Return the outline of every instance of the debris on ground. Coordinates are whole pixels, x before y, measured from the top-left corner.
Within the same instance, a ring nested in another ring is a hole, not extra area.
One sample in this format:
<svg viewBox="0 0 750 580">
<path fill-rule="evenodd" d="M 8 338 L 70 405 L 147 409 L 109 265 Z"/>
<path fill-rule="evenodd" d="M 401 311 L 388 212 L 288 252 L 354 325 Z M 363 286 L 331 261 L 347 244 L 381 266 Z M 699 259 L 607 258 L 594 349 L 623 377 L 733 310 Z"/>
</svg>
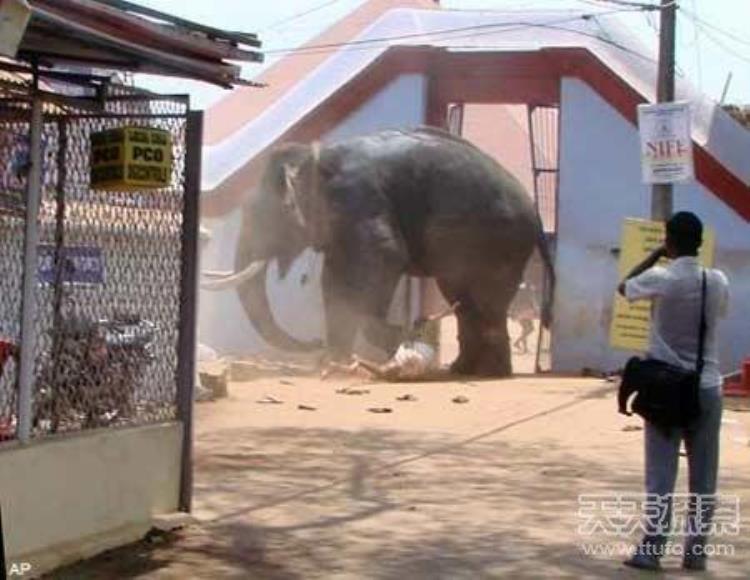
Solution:
<svg viewBox="0 0 750 580">
<path fill-rule="evenodd" d="M 260 356 L 245 357 L 241 360 L 228 361 L 230 381 L 243 382 L 266 378 L 275 378 L 281 375 L 297 377 L 311 376 L 317 372 L 317 362 L 311 357 L 294 356 L 294 360 L 273 360 Z"/>
<path fill-rule="evenodd" d="M 147 544 L 153 545 L 157 545 L 164 544 L 168 542 L 172 536 L 171 532 L 165 531 L 152 527 L 146 533 L 143 538 L 143 541 Z"/>
<path fill-rule="evenodd" d="M 294 384 L 292 381 L 281 379 L 283 380 L 279 380 L 279 383 L 283 385 L 294 386 L 295 382 Z"/>
<path fill-rule="evenodd" d="M 460 404 L 464 404 L 469 402 L 469 398 L 465 396 L 461 395 L 454 397 L 452 400 L 453 403 Z"/>
<path fill-rule="evenodd" d="M 300 410 L 312 411 L 316 411 L 318 409 L 317 408 L 312 406 L 301 404 L 299 404 L 297 408 Z"/>
<path fill-rule="evenodd" d="M 349 387 L 345 387 L 337 390 L 336 389 L 336 393 L 340 394 L 351 395 L 361 395 L 370 394 L 370 390 L 366 389 L 360 389 Z"/>
<path fill-rule="evenodd" d="M 391 413 L 393 412 L 391 408 L 385 407 L 371 407 L 373 408 L 368 408 L 368 411 L 372 413 Z"/>
<path fill-rule="evenodd" d="M 588 367 L 583 367 L 580 373 L 582 377 L 589 377 L 605 379 L 608 376 L 607 373 L 599 369 L 592 368 Z"/>
<path fill-rule="evenodd" d="M 644 429 L 641 425 L 627 425 L 621 429 L 625 432 L 630 432 L 641 431 Z"/>
<path fill-rule="evenodd" d="M 266 395 L 260 399 L 256 401 L 259 404 L 283 404 L 283 401 L 269 395 Z"/>
<path fill-rule="evenodd" d="M 196 523 L 197 521 L 192 515 L 185 512 L 173 512 L 169 513 L 159 514 L 152 517 L 152 529 L 163 533 L 167 533 L 187 527 Z"/>
<path fill-rule="evenodd" d="M 202 362 L 198 364 L 198 387 L 196 390 L 196 397 L 199 402 L 214 400 L 228 396 L 229 368 L 227 362 L 220 359 L 209 362 Z"/>
<path fill-rule="evenodd" d="M 418 400 L 417 397 L 411 394 L 405 394 L 397 397 L 396 398 L 397 401 L 414 402 Z"/>
</svg>

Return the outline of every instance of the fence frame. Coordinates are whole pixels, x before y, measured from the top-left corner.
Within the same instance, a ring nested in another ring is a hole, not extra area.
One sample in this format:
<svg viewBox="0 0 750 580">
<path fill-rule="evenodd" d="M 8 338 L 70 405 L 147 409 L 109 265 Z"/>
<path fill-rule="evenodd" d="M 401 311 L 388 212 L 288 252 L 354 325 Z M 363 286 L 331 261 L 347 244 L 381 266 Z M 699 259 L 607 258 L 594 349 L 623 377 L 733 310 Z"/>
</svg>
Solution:
<svg viewBox="0 0 750 580">
<path fill-rule="evenodd" d="M 18 381 L 18 419 L 16 437 L 23 444 L 27 444 L 31 436 L 32 410 L 32 391 L 34 380 L 34 372 L 36 335 L 35 320 L 37 308 L 35 292 L 37 281 L 37 271 L 39 236 L 38 218 L 42 192 L 42 142 L 43 102 L 36 94 L 32 101 L 30 128 L 30 169 L 28 178 L 25 221 L 21 313 L 20 354 L 20 365 Z"/>
<path fill-rule="evenodd" d="M 184 205 L 183 209 L 180 304 L 178 340 L 177 395 L 177 419 L 182 422 L 183 432 L 179 502 L 180 511 L 190 512 L 192 507 L 193 469 L 193 413 L 196 376 L 196 337 L 198 288 L 199 213 L 201 174 L 201 152 L 203 133 L 203 113 L 199 111 L 189 111 L 187 115 Z"/>
</svg>

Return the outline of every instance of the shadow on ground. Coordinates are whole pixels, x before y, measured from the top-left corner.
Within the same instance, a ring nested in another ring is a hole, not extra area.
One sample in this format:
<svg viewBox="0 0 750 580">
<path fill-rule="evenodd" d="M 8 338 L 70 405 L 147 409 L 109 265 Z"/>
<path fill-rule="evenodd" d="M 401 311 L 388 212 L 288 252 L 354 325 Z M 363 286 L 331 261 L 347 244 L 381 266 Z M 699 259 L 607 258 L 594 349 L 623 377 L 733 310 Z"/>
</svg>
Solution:
<svg viewBox="0 0 750 580">
<path fill-rule="evenodd" d="M 525 443 L 505 438 L 502 428 L 469 438 L 435 433 L 414 433 L 383 429 L 344 430 L 299 428 L 238 428 L 210 432 L 199 437 L 196 468 L 195 511 L 202 523 L 172 536 L 120 549 L 54 574 L 54 578 L 84 580 L 96 578 L 256 578 L 260 579 L 337 578 L 407 579 L 631 577 L 619 564 L 620 556 L 591 557 L 583 555 L 581 543 L 623 544 L 623 538 L 579 536 L 578 494 L 640 490 L 642 476 L 638 462 L 606 461 L 594 453 L 583 456 L 548 440 Z M 742 539 L 735 557 L 722 560 L 721 577 L 745 577 L 748 542 Z M 749 478 L 733 477 L 734 489 L 750 489 Z M 665 563 L 675 569 L 677 560 Z"/>
</svg>

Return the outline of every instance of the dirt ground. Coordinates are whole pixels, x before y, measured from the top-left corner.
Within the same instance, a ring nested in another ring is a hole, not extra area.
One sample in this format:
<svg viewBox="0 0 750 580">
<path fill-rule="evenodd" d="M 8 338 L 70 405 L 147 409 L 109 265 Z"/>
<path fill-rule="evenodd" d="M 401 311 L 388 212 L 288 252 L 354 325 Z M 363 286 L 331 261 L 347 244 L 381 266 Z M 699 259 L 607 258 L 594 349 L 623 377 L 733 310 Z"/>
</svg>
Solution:
<svg viewBox="0 0 750 580">
<path fill-rule="evenodd" d="M 373 384 L 354 377 L 334 377 L 324 382 L 314 377 L 279 376 L 231 384 L 228 399 L 197 405 L 196 432 L 195 514 L 199 523 L 172 536 L 120 549 L 53 575 L 57 578 L 254 579 L 350 579 L 599 578 L 635 578 L 641 575 L 622 566 L 623 552 L 636 535 L 582 534 L 580 494 L 638 495 L 642 485 L 642 437 L 639 420 L 616 414 L 615 385 L 599 379 L 523 377 L 502 381 L 459 381 L 403 384 Z M 747 578 L 750 565 L 750 536 L 746 533 L 750 515 L 750 412 L 726 411 L 722 439 L 721 491 L 725 496 L 738 495 L 745 508 L 743 532 L 714 539 L 733 548 L 734 554 L 714 557 L 708 578 Z M 668 577 L 682 577 L 677 555 L 664 559 Z M 685 490 L 684 459 L 678 489 Z M 593 546 L 605 546 L 595 555 L 584 553 Z M 389 408 L 391 413 L 372 413 L 370 408 Z M 396 400 L 407 393 L 417 400 Z M 269 397 L 281 403 L 258 403 Z"/>
</svg>

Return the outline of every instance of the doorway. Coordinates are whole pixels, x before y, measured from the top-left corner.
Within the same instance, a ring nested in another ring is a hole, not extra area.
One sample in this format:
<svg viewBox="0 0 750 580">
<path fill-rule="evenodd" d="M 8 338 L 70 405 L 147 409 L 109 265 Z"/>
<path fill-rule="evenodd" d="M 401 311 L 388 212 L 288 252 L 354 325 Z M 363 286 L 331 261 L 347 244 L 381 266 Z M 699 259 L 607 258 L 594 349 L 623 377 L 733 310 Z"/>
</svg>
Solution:
<svg viewBox="0 0 750 580">
<path fill-rule="evenodd" d="M 558 148 L 559 120 L 559 107 L 552 105 L 477 103 L 452 103 L 447 106 L 445 124 L 451 133 L 462 136 L 490 155 L 518 178 L 532 197 L 541 219 L 546 240 L 553 262 L 557 223 L 559 159 Z M 551 283 L 538 249 L 531 257 L 524 276 L 523 284 L 511 308 L 508 325 L 512 348 L 512 362 L 515 373 L 528 374 L 549 371 L 551 367 L 550 347 L 552 338 L 550 330 L 541 325 L 541 311 L 546 296 L 551 298 Z M 440 323 L 439 342 L 441 364 L 448 364 L 454 360 L 458 353 L 456 316 L 448 316 Z M 426 310 L 435 311 L 441 310 L 445 304 L 434 282 L 429 281 L 423 293 L 423 303 Z"/>
</svg>

